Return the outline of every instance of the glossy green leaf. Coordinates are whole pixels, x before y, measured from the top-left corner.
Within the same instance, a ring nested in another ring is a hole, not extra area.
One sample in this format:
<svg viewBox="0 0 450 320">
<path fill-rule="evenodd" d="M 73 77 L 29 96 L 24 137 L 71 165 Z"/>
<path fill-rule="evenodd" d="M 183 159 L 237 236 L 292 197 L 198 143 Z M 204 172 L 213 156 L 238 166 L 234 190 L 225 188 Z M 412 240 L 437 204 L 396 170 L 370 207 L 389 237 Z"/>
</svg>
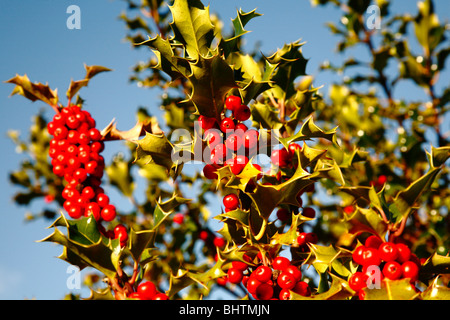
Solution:
<svg viewBox="0 0 450 320">
<path fill-rule="evenodd" d="M 158 69 L 163 71 L 171 77 L 172 81 L 177 79 L 181 77 L 187 77 L 190 75 L 191 71 L 190 65 L 188 59 L 183 58 L 176 56 L 173 50 L 170 40 L 161 38 L 158 34 L 155 38 L 149 38 L 149 39 L 135 45 L 144 45 L 150 47 L 156 56 L 158 60 L 158 64 L 154 68 Z"/>
<path fill-rule="evenodd" d="M 235 83 L 233 70 L 222 57 L 216 55 L 209 58 L 205 58 L 200 56 L 195 64 L 192 64 L 192 73 L 189 77 L 193 88 L 188 100 L 194 104 L 198 114 L 220 120 L 220 116 L 224 108 L 225 98 L 226 94 L 233 88 L 237 88 L 237 84 Z"/>
<path fill-rule="evenodd" d="M 394 280 L 393 281 L 386 278 L 381 282 L 380 288 L 375 288 L 371 289 L 367 288 L 363 289 L 365 293 L 364 299 L 367 300 L 410 300 L 416 297 L 417 295 L 416 291 L 412 289 L 410 279 Z"/>
<path fill-rule="evenodd" d="M 214 34 L 214 27 L 210 20 L 209 7 L 205 7 L 199 0 L 175 0 L 172 6 L 169 7 L 173 17 L 173 22 L 170 24 L 175 34 L 175 39 L 184 45 L 189 58 L 196 60 L 201 56 L 205 57 L 208 56 L 209 50 Z"/>
<path fill-rule="evenodd" d="M 53 242 L 64 246 L 63 253 L 58 257 L 82 269 L 88 266 L 95 268 L 109 277 L 113 277 L 116 273 L 117 265 L 114 264 L 114 255 L 113 248 L 109 242 L 105 243 L 101 236 L 99 238 L 99 232 L 95 220 L 91 217 L 69 222 L 63 217 L 59 217 L 52 226 L 56 228 L 53 233 L 39 242 Z M 60 226 L 64 224 L 68 230 L 68 236 L 64 235 L 56 226 Z"/>
</svg>

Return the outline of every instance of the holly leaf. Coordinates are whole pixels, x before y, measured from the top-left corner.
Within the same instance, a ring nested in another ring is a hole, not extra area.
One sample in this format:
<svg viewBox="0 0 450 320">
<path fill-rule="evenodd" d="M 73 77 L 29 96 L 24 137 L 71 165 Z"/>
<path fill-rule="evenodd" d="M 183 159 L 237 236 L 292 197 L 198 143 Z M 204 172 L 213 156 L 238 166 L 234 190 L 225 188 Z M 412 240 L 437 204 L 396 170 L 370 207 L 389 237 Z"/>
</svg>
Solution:
<svg viewBox="0 0 450 320">
<path fill-rule="evenodd" d="M 82 300 L 116 300 L 112 293 L 111 289 L 108 287 L 109 288 L 105 288 L 98 291 L 90 289 L 90 296 L 87 298 Z"/>
<path fill-rule="evenodd" d="M 450 157 L 450 146 L 445 146 L 447 147 L 442 147 L 438 148 L 432 147 L 430 152 L 426 151 L 429 160 L 430 166 L 433 169 L 438 168 L 445 164 L 446 162 Z"/>
<path fill-rule="evenodd" d="M 428 287 L 420 294 L 420 298 L 424 300 L 450 300 L 450 289 L 447 287 L 441 284 L 439 284 L 439 277 L 436 277 Z"/>
<path fill-rule="evenodd" d="M 202 56 L 205 57 L 208 55 L 210 46 L 214 36 L 214 27 L 210 20 L 209 7 L 205 7 L 200 0 L 175 0 L 172 6 L 169 7 L 173 17 L 173 21 L 170 25 L 175 35 L 174 39 L 178 41 L 184 45 L 189 58 L 196 60 Z"/>
<path fill-rule="evenodd" d="M 163 132 L 160 128 L 156 117 L 149 117 L 145 119 L 138 119 L 134 127 L 128 130 L 118 130 L 116 121 L 113 119 L 101 132 L 102 140 L 106 141 L 125 140 L 129 141 L 134 142 L 147 133 L 158 134 L 163 134 Z"/>
<path fill-rule="evenodd" d="M 136 231 L 131 227 L 129 234 L 129 239 L 128 248 L 135 261 L 139 261 L 142 265 L 146 263 L 149 258 L 148 256 L 143 257 L 146 259 L 141 259 L 144 252 L 150 252 L 152 251 L 144 251 L 147 249 L 153 249 L 156 235 L 156 230 L 142 230 Z"/>
<path fill-rule="evenodd" d="M 348 298 L 352 296 L 353 294 L 349 288 L 347 282 L 333 274 L 330 273 L 329 275 L 331 278 L 331 284 L 328 290 L 324 292 L 306 297 L 298 294 L 290 290 L 290 300 L 321 300 L 319 301 L 326 300 L 343 300 Z"/>
<path fill-rule="evenodd" d="M 290 44 L 286 44 L 280 49 L 267 59 L 272 65 L 278 65 L 276 73 L 272 78 L 275 87 L 274 91 L 276 97 L 286 100 L 295 94 L 294 81 L 300 76 L 306 75 L 306 67 L 308 60 L 304 58 L 301 49 L 304 43 L 300 43 L 297 41 Z"/>
<path fill-rule="evenodd" d="M 34 102 L 35 101 L 39 100 L 44 102 L 51 106 L 57 106 L 58 100 L 57 89 L 53 90 L 47 85 L 40 83 L 32 83 L 29 79 L 26 74 L 22 76 L 18 75 L 4 82 L 11 83 L 16 85 L 11 94 L 11 96 L 17 94 L 21 95 Z"/>
<path fill-rule="evenodd" d="M 224 59 L 217 55 L 214 56 L 209 58 L 199 57 L 196 63 L 192 64 L 192 74 L 188 77 L 192 84 L 192 91 L 189 97 L 189 101 L 193 103 L 196 109 L 197 114 L 213 118 L 220 120 L 220 116 L 224 108 L 225 95 L 232 89 L 238 87 L 234 79 L 234 73 L 232 69 Z"/>
<path fill-rule="evenodd" d="M 255 9 L 249 12 L 245 12 L 240 9 L 237 10 L 237 14 L 236 18 L 232 19 L 232 23 L 234 31 L 233 37 L 226 39 L 222 39 L 219 45 L 223 50 L 226 57 L 232 52 L 238 51 L 238 38 L 250 32 L 244 28 L 250 20 L 256 17 L 261 16 L 261 14 L 257 13 Z"/>
<path fill-rule="evenodd" d="M 164 202 L 160 202 L 158 201 L 155 209 L 153 215 L 153 220 L 154 218 L 153 225 L 151 229 L 152 230 L 156 230 L 160 225 L 176 208 L 182 204 L 189 202 L 191 200 L 180 197 L 175 194 L 170 198 L 170 199 Z"/>
<path fill-rule="evenodd" d="M 310 221 L 315 219 L 308 218 L 301 215 L 292 213 L 292 221 L 290 226 L 288 230 L 284 233 L 278 233 L 278 232 L 274 235 L 272 236 L 270 244 L 275 244 L 291 246 L 295 246 L 295 242 L 298 236 L 298 230 L 297 228 L 304 222 Z"/>
<path fill-rule="evenodd" d="M 429 189 L 436 178 L 441 168 L 436 168 L 432 169 L 426 174 L 409 185 L 406 189 L 399 192 L 396 196 L 393 202 L 389 207 L 392 214 L 393 218 L 396 223 L 400 222 L 402 219 L 406 219 L 408 216 L 417 205 L 417 202 L 422 194 Z"/>
<path fill-rule="evenodd" d="M 335 249 L 332 245 L 326 246 L 315 244 L 310 244 L 308 245 L 311 251 L 308 257 L 304 262 L 308 264 L 313 265 L 318 273 L 323 274 L 329 271 L 334 271 L 340 275 L 340 276 L 347 277 L 350 275 L 350 270 L 348 270 L 340 260 L 347 253 L 339 249 Z"/>
<path fill-rule="evenodd" d="M 217 256 L 218 258 L 214 266 L 208 270 L 204 272 L 199 272 L 188 270 L 183 269 L 179 269 L 176 275 L 171 274 L 170 279 L 170 284 L 169 289 L 167 294 L 171 297 L 181 290 L 195 283 L 196 283 L 208 290 L 209 290 L 207 285 L 211 280 L 226 276 L 226 274 L 223 270 L 223 266 L 226 260 L 218 254 Z"/>
<path fill-rule="evenodd" d="M 416 291 L 411 287 L 410 279 L 392 280 L 385 278 L 381 283 L 380 288 L 375 288 L 371 289 L 367 288 L 362 289 L 365 293 L 364 300 L 410 300 L 417 296 Z"/>
<path fill-rule="evenodd" d="M 112 241 L 108 241 L 100 235 L 96 221 L 93 217 L 85 217 L 81 219 L 73 221 L 68 221 L 62 214 L 52 225 L 55 229 L 53 233 L 38 242 L 53 242 L 63 246 L 63 252 L 58 258 L 77 266 L 82 269 L 88 266 L 97 269 L 108 277 L 114 277 L 116 273 L 117 264 L 116 264 L 118 252 L 114 252 L 114 247 Z M 65 226 L 67 229 L 67 236 L 60 231 L 56 226 Z"/>
<path fill-rule="evenodd" d="M 102 72 L 112 71 L 111 70 L 111 69 L 101 66 L 97 66 L 97 65 L 90 66 L 84 65 L 86 72 L 85 78 L 77 81 L 72 80 L 66 93 L 67 98 L 70 100 L 74 97 L 77 92 L 83 87 L 89 86 L 88 85 L 89 81 L 96 75 Z"/>
<path fill-rule="evenodd" d="M 421 273 L 434 274 L 449 274 L 450 272 L 450 257 L 448 256 L 443 256 L 436 253 L 434 253 L 431 257 L 430 256 L 422 266 L 420 270 Z"/>
<path fill-rule="evenodd" d="M 149 39 L 135 45 L 145 45 L 151 48 L 158 60 L 158 64 L 154 68 L 162 71 L 169 75 L 173 81 L 181 77 L 188 77 L 191 72 L 190 64 L 188 59 L 182 58 L 175 55 L 173 50 L 172 45 L 169 39 L 164 39 L 157 35 L 156 37 L 152 38 L 149 37 Z"/>
<path fill-rule="evenodd" d="M 324 131 L 315 124 L 312 116 L 310 116 L 303 124 L 298 133 L 295 134 L 286 138 L 279 138 L 280 143 L 288 149 L 289 144 L 296 141 L 302 141 L 309 140 L 313 138 L 322 138 L 333 142 L 337 146 L 338 144 L 336 138 L 336 133 L 337 127 L 329 131 Z"/>
<path fill-rule="evenodd" d="M 134 142 L 137 144 L 135 162 L 141 160 L 145 163 L 153 163 L 161 166 L 165 168 L 168 175 L 173 178 L 176 178 L 179 174 L 182 168 L 182 163 L 178 163 L 178 161 L 172 161 L 172 158 L 174 147 L 163 133 L 159 134 L 155 134 L 146 132 L 145 137 Z"/>
</svg>

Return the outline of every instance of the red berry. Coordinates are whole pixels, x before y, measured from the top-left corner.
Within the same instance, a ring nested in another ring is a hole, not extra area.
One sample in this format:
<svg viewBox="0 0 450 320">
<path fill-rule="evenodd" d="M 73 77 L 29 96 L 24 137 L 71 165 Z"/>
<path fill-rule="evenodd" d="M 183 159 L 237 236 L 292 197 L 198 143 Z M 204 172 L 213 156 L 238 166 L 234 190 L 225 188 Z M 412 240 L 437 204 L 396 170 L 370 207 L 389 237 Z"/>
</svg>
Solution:
<svg viewBox="0 0 450 320">
<path fill-rule="evenodd" d="M 235 131 L 240 131 L 245 132 L 249 129 L 248 128 L 244 123 L 239 123 L 235 125 Z"/>
<path fill-rule="evenodd" d="M 371 235 L 366 239 L 365 244 L 366 247 L 370 247 L 376 249 L 378 249 L 380 245 L 381 245 L 383 241 L 377 236 L 375 235 Z"/>
<path fill-rule="evenodd" d="M 374 265 L 378 265 L 382 262 L 381 261 L 378 250 L 377 250 L 373 248 L 368 248 L 366 247 L 362 255 L 362 264 L 363 266 Z"/>
<path fill-rule="evenodd" d="M 280 300 L 290 300 L 290 290 L 285 289 L 281 289 L 283 290 L 280 290 L 279 297 Z"/>
<path fill-rule="evenodd" d="M 139 293 L 135 292 L 131 292 L 133 293 L 129 294 L 127 298 L 130 299 L 142 300 L 142 298 Z"/>
<path fill-rule="evenodd" d="M 415 263 L 412 261 L 405 261 L 401 266 L 402 270 L 402 274 L 403 278 L 410 278 L 410 281 L 413 282 L 417 281 L 418 279 L 419 272 L 419 268 L 416 263 Z"/>
<path fill-rule="evenodd" d="M 91 143 L 91 152 L 98 153 L 102 152 L 104 149 L 104 142 L 102 141 L 96 141 Z"/>
<path fill-rule="evenodd" d="M 203 130 L 207 130 L 212 128 L 214 127 L 216 123 L 216 119 L 211 117 L 207 117 L 202 115 L 200 115 L 198 119 L 199 124 L 200 126 Z"/>
<path fill-rule="evenodd" d="M 140 283 L 137 288 L 137 292 L 142 298 L 146 300 L 150 300 L 154 298 L 157 293 L 157 291 L 156 287 L 153 283 L 149 281 L 145 281 Z"/>
<path fill-rule="evenodd" d="M 361 245 L 356 248 L 355 249 L 352 254 L 352 260 L 356 263 L 362 265 L 363 261 L 363 256 L 364 250 L 367 248 L 363 245 Z"/>
<path fill-rule="evenodd" d="M 396 245 L 398 253 L 397 261 L 400 263 L 403 263 L 410 260 L 411 256 L 411 252 L 410 248 L 406 245 L 402 243 L 401 243 L 396 244 Z"/>
<path fill-rule="evenodd" d="M 93 199 L 95 197 L 95 193 L 93 188 L 91 186 L 87 186 L 85 187 L 84 187 L 81 193 L 81 196 L 86 199 L 89 200 Z"/>
<path fill-rule="evenodd" d="M 169 300 L 169 298 L 166 294 L 162 293 L 158 293 L 154 296 L 153 300 Z"/>
<path fill-rule="evenodd" d="M 239 206 L 240 205 L 238 196 L 235 194 L 227 194 L 223 199 L 223 203 L 225 207 L 226 208 L 230 210 L 236 210 Z"/>
<path fill-rule="evenodd" d="M 290 155 L 291 155 L 291 157 L 295 155 L 296 150 L 301 150 L 302 148 L 299 144 L 295 143 L 290 143 L 288 147 Z"/>
<path fill-rule="evenodd" d="M 278 209 L 276 214 L 278 219 L 281 221 L 287 221 L 291 216 L 291 215 L 288 209 L 284 208 L 279 208 L 281 209 Z"/>
<path fill-rule="evenodd" d="M 229 282 L 235 284 L 237 284 L 241 282 L 243 278 L 243 274 L 242 270 L 232 267 L 230 268 L 229 268 L 227 273 Z"/>
<path fill-rule="evenodd" d="M 211 159 L 212 164 L 219 165 L 220 165 L 224 164 L 227 158 L 228 154 L 228 150 L 224 144 L 218 144 L 213 148 L 211 152 L 211 156 L 210 161 Z"/>
<path fill-rule="evenodd" d="M 92 141 L 96 141 L 101 140 L 102 136 L 99 130 L 95 128 L 91 128 L 88 133 L 89 136 Z"/>
<path fill-rule="evenodd" d="M 290 265 L 290 261 L 288 258 L 281 256 L 277 256 L 272 262 L 272 268 L 276 270 L 282 270 L 286 267 Z"/>
<path fill-rule="evenodd" d="M 219 126 L 221 131 L 225 133 L 232 131 L 235 129 L 235 125 L 233 119 L 229 118 L 224 118 L 220 123 L 220 125 Z"/>
<path fill-rule="evenodd" d="M 123 224 L 118 224 L 114 229 L 114 238 L 117 239 L 122 243 L 126 242 L 128 240 L 128 236 L 127 229 Z"/>
<path fill-rule="evenodd" d="M 267 283 L 261 283 L 256 289 L 254 294 L 252 295 L 258 300 L 268 300 L 272 298 L 273 296 L 274 291 L 273 286 Z"/>
<path fill-rule="evenodd" d="M 277 281 L 278 285 L 283 289 L 287 289 L 290 290 L 295 287 L 296 282 L 297 282 L 292 274 L 282 271 L 280 275 L 278 276 Z"/>
<path fill-rule="evenodd" d="M 257 289 L 262 283 L 253 276 L 250 276 L 246 284 L 246 287 L 249 293 L 254 294 L 255 294 Z"/>
<path fill-rule="evenodd" d="M 317 236 L 313 233 L 301 232 L 303 233 L 300 233 L 296 240 L 297 240 L 297 242 L 300 247 L 304 246 L 308 243 L 317 243 Z"/>
<path fill-rule="evenodd" d="M 56 128 L 55 126 L 54 132 L 53 134 L 56 140 L 62 140 L 67 138 L 69 130 L 64 126 L 57 126 Z"/>
<path fill-rule="evenodd" d="M 377 180 L 378 185 L 382 185 L 386 183 L 387 181 L 387 176 L 383 175 L 380 175 Z"/>
<path fill-rule="evenodd" d="M 241 104 L 241 105 L 234 109 L 234 110 L 233 114 L 236 120 L 241 121 L 245 121 L 249 119 L 251 115 L 251 113 L 250 108 L 246 105 Z"/>
<path fill-rule="evenodd" d="M 246 149 L 252 149 L 256 147 L 258 142 L 259 134 L 259 133 L 257 130 L 251 129 L 247 131 L 246 131 L 243 136 L 243 144 Z"/>
<path fill-rule="evenodd" d="M 384 261 L 393 261 L 397 259 L 398 255 L 398 250 L 396 244 L 395 244 L 391 242 L 384 242 L 379 246 L 378 250 L 380 258 Z"/>
<path fill-rule="evenodd" d="M 184 215 L 182 213 L 178 213 L 176 214 L 175 214 L 173 218 L 173 222 L 177 224 L 182 224 L 184 220 Z"/>
<path fill-rule="evenodd" d="M 239 135 L 235 133 L 228 135 L 227 139 L 225 140 L 225 144 L 228 149 L 234 152 L 240 149 L 243 143 L 242 137 Z"/>
<path fill-rule="evenodd" d="M 199 233 L 199 239 L 204 240 L 202 241 L 206 241 L 208 239 L 209 235 L 207 231 L 203 230 Z"/>
<path fill-rule="evenodd" d="M 223 136 L 221 132 L 219 130 L 215 129 L 210 129 L 206 131 L 204 135 L 205 136 L 205 140 L 210 148 L 214 148 L 217 144 L 222 143 L 223 143 Z"/>
<path fill-rule="evenodd" d="M 303 209 L 302 214 L 304 216 L 310 218 L 315 218 L 316 213 L 314 209 L 310 207 L 307 207 Z"/>
<path fill-rule="evenodd" d="M 350 214 L 354 212 L 354 207 L 351 205 L 344 207 L 344 211 L 346 214 Z"/>
<path fill-rule="evenodd" d="M 402 274 L 402 267 L 398 262 L 394 261 L 388 261 L 384 266 L 382 272 L 385 277 L 391 280 L 396 280 L 401 278 Z"/>
<path fill-rule="evenodd" d="M 367 282 L 368 276 L 365 274 L 361 272 L 356 272 L 350 276 L 348 282 L 351 289 L 357 292 L 366 287 L 367 287 Z"/>
<path fill-rule="evenodd" d="M 296 282 L 300 281 L 302 276 L 302 272 L 297 267 L 293 265 L 289 265 L 283 269 L 283 272 L 285 272 L 292 275 L 294 278 Z"/>
<path fill-rule="evenodd" d="M 232 95 L 228 96 L 225 102 L 225 106 L 228 110 L 233 111 L 242 104 L 242 101 L 240 97 Z"/>
<path fill-rule="evenodd" d="M 245 262 L 239 261 L 232 261 L 232 267 L 239 270 L 244 271 L 248 268 L 248 266 Z"/>
<path fill-rule="evenodd" d="M 266 282 L 272 279 L 272 272 L 271 268 L 267 266 L 261 265 L 262 266 L 258 266 L 257 269 L 251 274 L 254 274 L 255 278 L 261 282 Z"/>
<path fill-rule="evenodd" d="M 274 150 L 271 154 L 271 160 L 274 165 L 279 167 L 284 168 L 288 166 L 290 162 L 291 158 L 289 152 L 284 148 L 276 150 Z"/>
<path fill-rule="evenodd" d="M 89 216 L 92 215 L 97 222 L 100 218 L 101 207 L 95 202 L 91 202 L 86 205 L 85 214 L 85 216 Z"/>
<path fill-rule="evenodd" d="M 96 195 L 96 201 L 101 208 L 102 206 L 102 208 L 108 205 L 110 200 L 108 196 L 107 195 L 103 193 L 100 193 Z"/>
<path fill-rule="evenodd" d="M 236 175 L 240 174 L 245 167 L 248 162 L 248 158 L 245 156 L 241 155 L 237 155 L 236 157 L 229 159 L 224 163 L 229 166 L 230 166 L 230 169 L 233 174 Z"/>
<path fill-rule="evenodd" d="M 81 207 L 77 205 L 73 205 L 69 207 L 69 210 L 67 210 L 70 217 L 74 219 L 78 219 L 83 216 L 83 211 Z"/>
<path fill-rule="evenodd" d="M 215 237 L 213 241 L 214 246 L 221 248 L 221 247 L 225 246 L 226 242 L 224 238 L 220 237 Z"/>
<path fill-rule="evenodd" d="M 116 209 L 114 205 L 108 204 L 110 205 L 107 205 L 102 209 L 100 214 L 103 220 L 106 221 L 111 221 L 115 219 L 116 215 Z"/>
<path fill-rule="evenodd" d="M 69 115 L 66 120 L 66 125 L 71 129 L 77 129 L 79 126 L 81 122 L 80 121 L 75 115 Z"/>
<path fill-rule="evenodd" d="M 311 289 L 308 284 L 304 281 L 298 281 L 292 290 L 293 291 L 298 294 L 304 296 L 310 296 L 311 294 Z"/>
</svg>

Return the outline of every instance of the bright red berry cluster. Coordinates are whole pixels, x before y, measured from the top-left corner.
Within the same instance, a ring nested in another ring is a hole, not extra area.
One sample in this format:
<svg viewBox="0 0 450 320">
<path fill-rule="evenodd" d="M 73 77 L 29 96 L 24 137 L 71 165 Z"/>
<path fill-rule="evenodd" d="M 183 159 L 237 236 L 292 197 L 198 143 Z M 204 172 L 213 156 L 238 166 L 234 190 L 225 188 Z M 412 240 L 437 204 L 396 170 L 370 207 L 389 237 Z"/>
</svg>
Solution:
<svg viewBox="0 0 450 320">
<path fill-rule="evenodd" d="M 411 252 L 410 248 L 406 245 L 402 243 L 385 242 L 377 236 L 371 235 L 366 240 L 364 244 L 356 247 L 352 254 L 352 259 L 356 264 L 360 265 L 358 270 L 349 277 L 349 287 L 359 294 L 360 299 L 363 299 L 364 292 L 361 290 L 367 287 L 367 281 L 377 275 L 380 277 L 379 282 L 384 279 L 397 280 L 406 278 L 410 279 L 411 284 L 414 284 L 418 279 L 420 267 L 420 261 L 415 254 Z M 375 274 L 376 270 L 380 271 Z"/>
<path fill-rule="evenodd" d="M 104 149 L 101 132 L 95 127 L 96 123 L 89 112 L 75 105 L 71 105 L 60 110 L 47 125 L 48 133 L 54 137 L 50 140 L 49 153 L 54 174 L 65 180 L 65 186 L 62 192 L 62 196 L 65 200 L 63 207 L 71 218 L 76 219 L 86 216 L 93 215 L 96 220 L 112 221 L 116 216 L 116 209 L 114 205 L 110 204 L 110 200 L 101 186 L 101 180 L 104 172 L 105 162 L 101 153 Z"/>
<path fill-rule="evenodd" d="M 144 300 L 167 300 L 169 299 L 167 295 L 165 293 L 159 292 L 157 288 L 153 282 L 149 281 L 144 281 L 140 283 L 139 284 L 135 292 L 130 293 L 128 296 L 129 299 Z"/>
<path fill-rule="evenodd" d="M 291 262 L 288 258 L 280 256 L 275 257 L 268 265 L 262 263 L 262 258 L 259 253 L 257 257 L 258 265 L 254 266 L 241 261 L 233 261 L 231 266 L 227 272 L 227 281 L 234 284 L 242 283 L 252 297 L 258 300 L 289 300 L 291 296 L 291 291 L 300 295 L 307 296 L 311 295 L 309 284 L 302 280 L 302 271 L 296 266 L 291 264 Z M 243 256 L 247 262 L 251 260 L 248 256 Z"/>
<path fill-rule="evenodd" d="M 217 179 L 217 169 L 224 166 L 229 165 L 232 172 L 236 175 L 240 173 L 249 161 L 249 158 L 256 153 L 259 136 L 259 131 L 255 129 L 249 129 L 243 122 L 249 119 L 251 114 L 250 108 L 246 105 L 242 104 L 241 98 L 236 96 L 230 95 L 225 102 L 225 109 L 231 111 L 231 116 L 226 116 L 225 111 L 220 122 L 213 118 L 209 118 L 201 115 L 199 118 L 200 127 L 204 130 L 204 135 L 208 149 L 207 156 L 205 160 L 206 164 L 203 170 L 204 176 L 209 179 Z M 254 164 L 257 169 L 261 170 L 260 165 Z"/>
</svg>

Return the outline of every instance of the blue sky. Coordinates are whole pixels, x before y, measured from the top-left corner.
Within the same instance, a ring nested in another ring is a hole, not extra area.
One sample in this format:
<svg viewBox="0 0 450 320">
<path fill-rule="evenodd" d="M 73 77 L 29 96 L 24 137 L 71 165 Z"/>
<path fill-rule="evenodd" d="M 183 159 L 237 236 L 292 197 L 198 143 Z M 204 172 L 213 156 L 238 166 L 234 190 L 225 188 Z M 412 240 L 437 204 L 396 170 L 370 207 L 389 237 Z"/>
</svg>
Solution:
<svg viewBox="0 0 450 320">
<path fill-rule="evenodd" d="M 24 156 L 14 153 L 14 145 L 5 137 L 8 129 L 20 130 L 25 138 L 32 116 L 44 105 L 38 102 L 32 103 L 20 96 L 8 97 L 14 86 L 2 82 L 19 74 L 27 74 L 32 81 L 47 82 L 63 97 L 71 79 L 78 80 L 84 76 L 84 65 L 102 65 L 115 71 L 98 75 L 90 82 L 89 87 L 82 89 L 81 94 L 86 101 L 86 107 L 96 119 L 99 127 L 103 128 L 115 117 L 118 121 L 118 129 L 128 129 L 134 125 L 137 106 L 145 106 L 157 113 L 157 92 L 143 89 L 128 83 L 131 67 L 140 59 L 148 57 L 148 50 L 132 50 L 129 43 L 124 41 L 125 26 L 117 17 L 126 7 L 124 1 L 116 0 L 77 1 L 73 0 L 23 0 L 19 1 L 1 0 L 0 5 L 0 37 L 2 44 L 0 51 L 0 118 L 1 127 L 0 142 L 4 156 L 0 158 L 1 169 L 0 198 L 2 223 L 0 227 L 0 299 L 59 299 L 69 291 L 66 284 L 68 264 L 56 258 L 61 252 L 61 247 L 35 242 L 49 234 L 49 221 L 38 221 L 24 224 L 23 218 L 28 208 L 15 206 L 10 197 L 18 190 L 8 183 L 8 173 L 17 168 Z M 318 66 L 322 61 L 341 59 L 334 51 L 337 39 L 331 36 L 324 24 L 328 21 L 338 22 L 339 14 L 332 6 L 313 9 L 307 0 L 288 0 L 273 1 L 265 0 L 211 0 L 203 4 L 210 4 L 211 13 L 216 11 L 229 28 L 238 8 L 249 11 L 255 8 L 264 15 L 251 21 L 247 27 L 251 32 L 246 37 L 250 48 L 256 41 L 261 40 L 261 51 L 267 55 L 283 45 L 301 39 L 307 42 L 303 49 L 304 55 L 310 59 L 307 72 L 316 76 L 316 85 L 331 85 L 330 74 L 318 74 Z M 69 30 L 66 26 L 67 6 L 77 4 L 81 10 L 81 30 Z M 446 0 L 437 0 L 437 11 L 441 18 L 449 20 L 450 2 Z M 397 1 L 395 9 L 416 13 L 415 0 Z M 114 153 L 118 145 L 111 144 L 105 152 L 105 158 Z M 38 208 L 41 204 L 37 204 L 30 209 Z M 47 114 L 51 115 L 51 110 L 47 108 Z"/>
</svg>

